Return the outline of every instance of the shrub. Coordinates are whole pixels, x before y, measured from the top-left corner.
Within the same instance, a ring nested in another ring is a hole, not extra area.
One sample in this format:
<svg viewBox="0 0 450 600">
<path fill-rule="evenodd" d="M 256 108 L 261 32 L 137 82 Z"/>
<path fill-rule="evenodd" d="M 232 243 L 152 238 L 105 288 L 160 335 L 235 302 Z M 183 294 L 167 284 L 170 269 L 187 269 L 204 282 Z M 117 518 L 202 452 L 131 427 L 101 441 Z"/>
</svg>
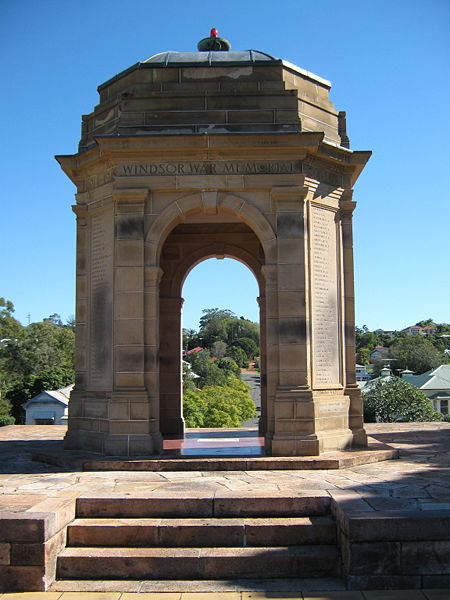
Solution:
<svg viewBox="0 0 450 600">
<path fill-rule="evenodd" d="M 369 422 L 391 422 L 436 421 L 443 420 L 442 415 L 433 408 L 429 400 L 423 392 L 417 388 L 397 377 L 390 377 L 377 380 L 369 383 L 362 391 L 364 402 L 364 421 Z"/>
</svg>

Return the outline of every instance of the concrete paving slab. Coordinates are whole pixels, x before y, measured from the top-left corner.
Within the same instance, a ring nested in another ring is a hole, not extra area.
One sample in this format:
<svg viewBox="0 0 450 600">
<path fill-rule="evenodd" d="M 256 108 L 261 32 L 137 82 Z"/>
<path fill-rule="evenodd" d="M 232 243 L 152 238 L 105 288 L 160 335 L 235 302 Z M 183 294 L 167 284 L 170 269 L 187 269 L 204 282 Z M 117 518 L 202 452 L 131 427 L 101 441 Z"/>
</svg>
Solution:
<svg viewBox="0 0 450 600">
<path fill-rule="evenodd" d="M 422 590 L 427 600 L 448 600 L 450 597 L 450 590 L 448 589 L 425 589 L 423 590 Z"/>
<path fill-rule="evenodd" d="M 332 591 L 324 593 L 323 592 L 311 593 L 310 592 L 303 595 L 303 600 L 365 600 L 362 592 L 358 591 Z"/>
<path fill-rule="evenodd" d="M 58 592 L 23 592 L 17 593 L 8 593 L 0 594 L 0 599 L 3 600 L 58 600 L 61 598 L 62 594 Z"/>
<path fill-rule="evenodd" d="M 364 591 L 363 594 L 365 600 L 426 600 L 426 597 L 421 590 L 371 590 L 369 591 Z"/>
<path fill-rule="evenodd" d="M 181 600 L 241 600 L 241 592 L 186 592 L 181 594 Z"/>
<path fill-rule="evenodd" d="M 75 592 L 64 592 L 60 600 L 119 600 L 121 596 L 121 592 L 83 592 L 77 591 Z"/>
<path fill-rule="evenodd" d="M 300 600 L 304 597 L 300 591 L 290 592 L 279 592 L 281 593 L 273 592 L 257 592 L 243 592 L 242 595 L 241 600 L 266 600 L 264 599 L 278 600 L 295 599 Z"/>
<path fill-rule="evenodd" d="M 120 600 L 181 600 L 182 592 L 140 592 L 138 596 L 136 593 L 122 593 Z"/>
</svg>

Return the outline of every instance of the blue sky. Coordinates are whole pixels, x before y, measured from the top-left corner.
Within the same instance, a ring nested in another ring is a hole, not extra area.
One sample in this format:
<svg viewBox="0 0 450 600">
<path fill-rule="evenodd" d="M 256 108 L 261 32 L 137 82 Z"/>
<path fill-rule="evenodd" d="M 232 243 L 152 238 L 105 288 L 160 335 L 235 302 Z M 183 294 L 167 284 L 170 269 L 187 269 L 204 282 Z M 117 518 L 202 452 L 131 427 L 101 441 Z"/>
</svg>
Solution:
<svg viewBox="0 0 450 600">
<path fill-rule="evenodd" d="M 353 150 L 373 150 L 373 155 L 354 189 L 358 205 L 354 220 L 355 239 L 356 321 L 371 328 L 399 329 L 431 316 L 438 322 L 450 322 L 449 232 L 450 228 L 449 177 L 449 66 L 450 14 L 448 0 L 407 0 L 367 2 L 349 0 L 312 2 L 232 1 L 225 3 L 134 0 L 127 2 L 115 0 L 0 0 L 0 54 L 3 78 L 0 105 L 2 140 L 1 147 L 0 294 L 14 302 L 18 319 L 25 323 L 39 320 L 55 312 L 65 318 L 74 313 L 75 220 L 70 208 L 74 201 L 74 186 L 61 171 L 53 155 L 76 153 L 82 114 L 89 113 L 98 101 L 97 86 L 128 66 L 164 50 L 195 50 L 197 41 L 208 34 L 212 25 L 238 49 L 259 49 L 289 61 L 333 82 L 331 97 L 337 109 L 347 111 L 347 126 Z M 202 308 L 222 307 L 257 321 L 256 282 L 248 270 L 234 260 L 203 262 L 190 273 L 184 288 L 184 326 L 197 329 Z"/>
</svg>

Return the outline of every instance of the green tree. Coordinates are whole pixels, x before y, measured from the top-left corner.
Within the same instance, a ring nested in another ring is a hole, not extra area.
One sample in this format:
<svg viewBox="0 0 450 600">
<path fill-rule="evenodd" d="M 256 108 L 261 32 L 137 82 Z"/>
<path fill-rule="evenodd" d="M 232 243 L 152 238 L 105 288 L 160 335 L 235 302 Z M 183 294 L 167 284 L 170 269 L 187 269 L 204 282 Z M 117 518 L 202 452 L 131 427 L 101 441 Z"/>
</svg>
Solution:
<svg viewBox="0 0 450 600">
<path fill-rule="evenodd" d="M 229 351 L 229 356 L 237 363 L 239 367 L 244 368 L 248 367 L 248 358 L 246 354 L 243 349 L 239 346 L 232 346 Z"/>
<path fill-rule="evenodd" d="M 224 358 L 218 359 L 216 363 L 218 367 L 222 370 L 227 377 L 231 377 L 240 378 L 240 369 L 237 363 L 231 358 L 226 357 Z"/>
<path fill-rule="evenodd" d="M 370 364 L 370 358 L 371 350 L 368 348 L 364 348 L 357 349 L 356 356 L 356 362 L 361 365 L 366 365 Z"/>
<path fill-rule="evenodd" d="M 250 360 L 257 356 L 259 352 L 259 348 L 256 342 L 251 338 L 245 337 L 237 338 L 233 344 L 234 347 L 238 346 L 244 351 L 248 360 Z"/>
<path fill-rule="evenodd" d="M 233 312 L 227 309 L 222 309 L 214 308 L 212 309 L 204 309 L 203 314 L 200 320 L 200 328 L 198 334 L 199 345 L 205 348 L 212 349 L 214 343 L 223 342 L 230 346 L 235 345 L 238 340 L 242 338 L 248 339 L 255 343 L 257 348 L 259 345 L 259 325 L 242 317 L 238 318 Z M 259 353 L 256 350 L 255 355 Z"/>
<path fill-rule="evenodd" d="M 12 413 L 18 422 L 22 422 L 23 416 L 22 404 L 35 395 L 46 389 L 58 389 L 74 382 L 74 331 L 69 327 L 57 325 L 46 321 L 37 323 L 33 323 L 21 330 L 20 335 L 8 344 L 2 355 L 2 366 L 7 376 L 6 392 L 5 397 L 12 403 Z"/>
<path fill-rule="evenodd" d="M 362 390 L 364 405 L 364 418 L 366 422 L 391 422 L 404 421 L 408 422 L 421 421 L 437 421 L 442 420 L 442 415 L 434 410 L 429 400 L 421 390 L 397 377 L 381 378 L 370 383 Z"/>
<path fill-rule="evenodd" d="M 182 333 L 182 339 L 183 349 L 186 351 L 201 345 L 201 341 L 197 332 L 193 329 L 189 329 L 183 328 Z"/>
<path fill-rule="evenodd" d="M 182 371 L 183 391 L 191 390 L 189 391 L 195 391 L 196 387 L 196 373 L 195 375 L 189 365 L 186 361 L 182 361 Z"/>
<path fill-rule="evenodd" d="M 23 327 L 20 322 L 13 317 L 14 310 L 14 306 L 12 302 L 0 296 L 0 349 L 6 346 L 7 342 L 15 340 L 21 333 L 23 329 Z"/>
<path fill-rule="evenodd" d="M 211 348 L 214 342 L 219 341 L 227 343 L 228 341 L 228 328 L 230 321 L 237 318 L 231 310 L 214 308 L 212 309 L 204 309 L 202 317 L 200 319 L 199 337 L 202 341 L 202 347 Z"/>
<path fill-rule="evenodd" d="M 416 326 L 427 327 L 434 327 L 435 325 L 434 321 L 432 318 L 428 318 L 430 319 L 423 320 L 416 323 Z"/>
<path fill-rule="evenodd" d="M 10 365 L 9 356 L 13 347 L 16 345 L 17 341 L 21 336 L 24 328 L 19 321 L 14 318 L 14 306 L 12 302 L 2 297 L 0 299 L 0 424 L 7 425 L 14 423 L 14 418 L 10 415 L 12 407 L 9 401 L 5 398 L 5 394 L 14 382 L 14 378 L 10 372 Z"/>
<path fill-rule="evenodd" d="M 44 323 L 49 323 L 54 325 L 63 326 L 63 323 L 59 314 L 55 313 L 44 319 L 43 320 Z"/>
<path fill-rule="evenodd" d="M 15 419 L 11 414 L 11 409 L 12 407 L 10 402 L 3 398 L 2 398 L 0 393 L 0 427 L 2 426 L 11 425 L 15 423 Z"/>
<path fill-rule="evenodd" d="M 216 362 L 211 361 L 211 356 L 208 350 L 204 350 L 191 356 L 190 361 L 191 366 L 194 373 L 199 376 L 195 383 L 197 387 L 202 388 L 206 386 L 217 386 L 226 385 L 227 381 L 227 378 L 224 372 L 217 366 Z"/>
<path fill-rule="evenodd" d="M 242 422 L 256 416 L 256 409 L 249 392 L 249 387 L 243 382 L 233 377 L 226 386 L 208 386 L 196 392 L 189 391 L 184 394 L 183 403 L 184 418 L 188 427 L 239 427 Z"/>
<path fill-rule="evenodd" d="M 211 351 L 212 355 L 217 358 L 220 359 L 226 356 L 227 350 L 227 345 L 225 342 L 221 341 L 216 341 L 212 344 Z"/>
<path fill-rule="evenodd" d="M 395 363 L 397 369 L 403 369 L 408 368 L 418 374 L 425 372 L 447 362 L 444 354 L 438 350 L 428 338 L 418 334 L 415 334 L 397 338 L 397 339 L 390 348 L 390 356 L 397 361 Z"/>
</svg>

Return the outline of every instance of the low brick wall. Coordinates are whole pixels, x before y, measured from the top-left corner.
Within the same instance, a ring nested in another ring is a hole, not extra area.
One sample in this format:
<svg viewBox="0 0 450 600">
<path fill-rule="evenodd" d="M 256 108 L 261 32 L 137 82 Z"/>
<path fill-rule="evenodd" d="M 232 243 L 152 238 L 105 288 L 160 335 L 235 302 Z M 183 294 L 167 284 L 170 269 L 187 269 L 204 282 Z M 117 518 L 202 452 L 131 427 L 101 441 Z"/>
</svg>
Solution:
<svg viewBox="0 0 450 600">
<path fill-rule="evenodd" d="M 434 511 L 345 512 L 343 508 L 335 505 L 334 510 L 338 526 L 338 542 L 341 552 L 343 573 L 348 589 L 358 590 L 365 589 L 402 589 L 445 588 L 450 587 L 450 511 Z"/>
<path fill-rule="evenodd" d="M 65 546 L 67 524 L 75 518 L 75 499 L 50 499 L 42 502 L 33 507 L 32 512 L 1 512 L 0 517 L 0 592 L 7 591 L 45 591 L 54 580 L 56 572 L 56 558 L 61 549 Z"/>
</svg>

